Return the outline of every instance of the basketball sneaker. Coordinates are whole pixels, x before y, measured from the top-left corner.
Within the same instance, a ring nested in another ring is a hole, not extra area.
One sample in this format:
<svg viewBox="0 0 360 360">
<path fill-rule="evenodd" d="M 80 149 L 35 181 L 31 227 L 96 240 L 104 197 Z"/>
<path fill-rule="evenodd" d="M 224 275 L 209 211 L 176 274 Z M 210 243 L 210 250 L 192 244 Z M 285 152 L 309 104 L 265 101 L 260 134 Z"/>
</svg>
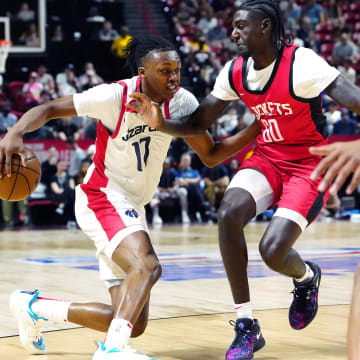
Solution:
<svg viewBox="0 0 360 360">
<path fill-rule="evenodd" d="M 235 337 L 226 354 L 226 360 L 253 360 L 253 353 L 263 348 L 265 344 L 265 340 L 262 335 L 259 323 L 257 319 L 241 318 L 236 320 L 236 322 L 232 321 L 229 323 L 234 326 L 235 333 Z"/>
<path fill-rule="evenodd" d="M 289 310 L 289 320 L 290 324 L 293 329 L 298 330 L 302 329 L 309 325 L 314 318 L 317 312 L 318 308 L 318 295 L 321 277 L 321 271 L 320 267 L 313 263 L 308 261 L 304 262 L 308 264 L 314 273 L 313 279 L 304 280 L 303 282 L 297 282 L 294 278 L 293 281 L 295 287 L 292 292 L 293 296 L 293 300 Z"/>
<path fill-rule="evenodd" d="M 133 349 L 128 345 L 121 348 L 115 348 L 107 349 L 104 344 L 104 343 L 100 341 L 97 351 L 93 354 L 92 360 L 156 360 L 158 359 L 151 358 L 143 354 L 139 351 Z"/>
<path fill-rule="evenodd" d="M 36 290 L 32 292 L 17 290 L 11 294 L 9 303 L 10 311 L 17 321 L 18 325 L 20 341 L 21 343 L 28 352 L 32 354 L 43 354 L 47 352 L 47 349 L 42 335 L 41 334 L 41 330 L 48 319 L 37 317 L 31 308 L 32 304 L 37 298 L 40 292 Z"/>
</svg>

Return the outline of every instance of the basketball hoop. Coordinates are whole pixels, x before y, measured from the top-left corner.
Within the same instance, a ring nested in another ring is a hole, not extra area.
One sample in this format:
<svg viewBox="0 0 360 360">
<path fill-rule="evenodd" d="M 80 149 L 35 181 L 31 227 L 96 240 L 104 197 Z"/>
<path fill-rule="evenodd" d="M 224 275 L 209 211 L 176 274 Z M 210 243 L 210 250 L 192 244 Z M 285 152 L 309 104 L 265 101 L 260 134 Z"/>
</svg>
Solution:
<svg viewBox="0 0 360 360">
<path fill-rule="evenodd" d="M 10 48 L 12 44 L 13 43 L 9 40 L 0 40 L 0 74 L 3 73 L 5 73 L 5 66 L 9 51 Z"/>
</svg>

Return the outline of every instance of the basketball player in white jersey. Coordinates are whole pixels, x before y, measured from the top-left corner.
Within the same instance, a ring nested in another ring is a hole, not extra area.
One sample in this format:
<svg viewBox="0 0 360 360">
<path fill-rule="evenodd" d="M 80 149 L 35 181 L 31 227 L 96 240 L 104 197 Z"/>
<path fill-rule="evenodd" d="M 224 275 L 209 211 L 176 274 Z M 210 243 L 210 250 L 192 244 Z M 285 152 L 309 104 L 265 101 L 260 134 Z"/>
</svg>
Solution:
<svg viewBox="0 0 360 360">
<path fill-rule="evenodd" d="M 146 125 L 138 114 L 124 105 L 128 102 L 134 104 L 129 95 L 142 92 L 160 106 L 163 116 L 169 119 L 177 119 L 190 114 L 197 108 L 198 102 L 192 94 L 179 86 L 180 78 L 180 58 L 170 43 L 160 38 L 150 37 L 139 40 L 133 39 L 127 50 L 129 63 L 138 75 L 124 81 L 97 86 L 83 93 L 65 97 L 34 108 L 27 112 L 0 142 L 0 175 L 10 174 L 10 161 L 13 153 L 24 154 L 23 134 L 37 129 L 51 119 L 68 116 L 85 115 L 100 119 L 97 130 L 96 149 L 93 165 L 89 169 L 83 184 L 77 187 L 75 208 L 77 220 L 81 228 L 96 244 L 100 276 L 105 281 L 111 296 L 112 304 L 92 303 L 79 303 L 39 297 L 39 291 L 29 292 L 15 291 L 10 298 L 10 308 L 18 322 L 21 343 L 32 353 L 46 353 L 46 348 L 40 331 L 47 321 L 56 322 L 68 321 L 97 330 L 107 332 L 106 339 L 98 348 L 92 360 L 151 359 L 129 347 L 128 342 L 130 336 L 137 337 L 144 332 L 148 321 L 150 291 L 161 275 L 161 267 L 150 241 L 145 216 L 144 205 L 151 200 L 156 189 L 162 172 L 162 165 L 167 153 L 172 137 Z M 208 166 L 213 166 L 237 152 L 257 136 L 259 129 L 257 123 L 221 143 L 215 143 L 207 132 L 199 136 L 185 139 Z"/>
</svg>

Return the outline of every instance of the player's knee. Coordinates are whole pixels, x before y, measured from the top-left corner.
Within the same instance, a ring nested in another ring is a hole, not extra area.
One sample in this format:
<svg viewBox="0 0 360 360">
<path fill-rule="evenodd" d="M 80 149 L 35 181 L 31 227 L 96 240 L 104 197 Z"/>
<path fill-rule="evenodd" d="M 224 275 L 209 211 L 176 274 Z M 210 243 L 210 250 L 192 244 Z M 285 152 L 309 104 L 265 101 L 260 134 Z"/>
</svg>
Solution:
<svg viewBox="0 0 360 360">
<path fill-rule="evenodd" d="M 259 247 L 259 251 L 263 259 L 267 266 L 276 271 L 280 270 L 282 266 L 282 257 L 277 245 L 274 239 L 264 239 L 260 242 Z"/>
<path fill-rule="evenodd" d="M 220 226 L 224 226 L 228 228 L 242 228 L 246 225 L 247 221 L 245 218 L 242 204 L 235 204 L 223 201 L 218 211 L 218 221 Z"/>
<path fill-rule="evenodd" d="M 142 262 L 137 265 L 137 269 L 134 271 L 137 271 L 141 277 L 145 278 L 152 283 L 153 283 L 157 282 L 160 277 L 162 273 L 162 268 L 159 262 L 156 258 L 155 256 L 147 256 Z"/>
</svg>

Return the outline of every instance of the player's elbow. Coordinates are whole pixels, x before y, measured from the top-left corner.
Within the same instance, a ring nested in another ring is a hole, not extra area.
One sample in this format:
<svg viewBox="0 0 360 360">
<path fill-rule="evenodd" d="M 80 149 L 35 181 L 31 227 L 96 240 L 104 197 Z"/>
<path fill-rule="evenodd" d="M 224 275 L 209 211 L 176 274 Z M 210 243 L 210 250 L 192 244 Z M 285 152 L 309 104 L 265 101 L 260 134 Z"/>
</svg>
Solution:
<svg viewBox="0 0 360 360">
<path fill-rule="evenodd" d="M 202 162 L 206 167 L 211 168 L 215 167 L 218 163 L 218 162 L 214 157 L 210 155 L 205 155 L 207 156 L 200 156 L 200 158 Z"/>
</svg>

